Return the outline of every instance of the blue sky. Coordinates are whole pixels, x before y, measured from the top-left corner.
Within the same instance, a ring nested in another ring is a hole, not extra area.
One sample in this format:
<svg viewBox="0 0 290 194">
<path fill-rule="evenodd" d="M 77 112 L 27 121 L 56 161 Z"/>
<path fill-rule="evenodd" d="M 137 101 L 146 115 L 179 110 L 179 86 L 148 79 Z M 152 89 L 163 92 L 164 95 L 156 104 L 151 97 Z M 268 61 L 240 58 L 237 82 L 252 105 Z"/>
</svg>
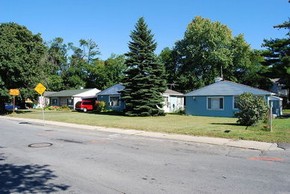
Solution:
<svg viewBox="0 0 290 194">
<path fill-rule="evenodd" d="M 14 22 L 25 26 L 35 34 L 40 32 L 44 41 L 49 41 L 57 37 L 62 37 L 66 43 L 71 42 L 78 44 L 79 39 L 92 39 L 98 44 L 101 54 L 100 59 L 107 59 L 112 53 L 119 54 L 123 54 L 128 51 L 128 43 L 130 40 L 130 34 L 139 18 L 143 16 L 150 30 L 151 30 L 158 45 L 155 54 L 159 54 L 162 49 L 166 47 L 172 48 L 177 40 L 182 39 L 187 26 L 195 16 L 201 16 L 212 21 L 218 21 L 227 26 L 232 30 L 233 35 L 244 34 L 245 40 L 255 49 L 260 49 L 264 39 L 277 38 L 285 37 L 287 31 L 274 29 L 273 26 L 285 22 L 290 16 L 290 3 L 286 0 L 141 0 L 32 0 L 0 0 L 0 23 L 10 22 Z"/>
</svg>

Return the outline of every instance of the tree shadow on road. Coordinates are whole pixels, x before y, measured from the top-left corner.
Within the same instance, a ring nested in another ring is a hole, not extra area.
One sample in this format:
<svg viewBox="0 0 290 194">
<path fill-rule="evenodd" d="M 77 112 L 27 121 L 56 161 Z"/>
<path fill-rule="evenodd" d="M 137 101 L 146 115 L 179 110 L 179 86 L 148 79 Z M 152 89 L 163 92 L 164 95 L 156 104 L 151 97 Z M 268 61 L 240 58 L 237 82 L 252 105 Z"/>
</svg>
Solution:
<svg viewBox="0 0 290 194">
<path fill-rule="evenodd" d="M 57 184 L 50 182 L 58 177 L 53 173 L 53 171 L 49 169 L 49 165 L 24 165 L 4 164 L 0 164 L 0 194 L 19 193 L 49 193 L 68 190 L 69 186 L 64 184 Z M 5 159 L 3 155 L 0 155 L 0 160 L 2 163 Z"/>
</svg>

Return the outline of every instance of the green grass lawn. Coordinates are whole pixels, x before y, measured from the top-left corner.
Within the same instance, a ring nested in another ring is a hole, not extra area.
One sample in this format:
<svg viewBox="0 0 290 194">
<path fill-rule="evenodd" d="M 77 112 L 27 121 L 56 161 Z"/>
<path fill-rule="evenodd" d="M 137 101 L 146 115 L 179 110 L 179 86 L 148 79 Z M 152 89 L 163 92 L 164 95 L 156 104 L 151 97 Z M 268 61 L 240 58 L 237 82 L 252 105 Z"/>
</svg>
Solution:
<svg viewBox="0 0 290 194">
<path fill-rule="evenodd" d="M 158 117 L 133 117 L 99 114 L 64 111 L 45 111 L 45 120 L 57 121 L 96 126 L 113 127 L 117 128 L 130 129 L 158 132 L 181 134 L 200 136 L 219 137 L 236 139 L 252 140 L 270 142 L 286 142 L 290 143 L 290 117 L 286 118 L 273 119 L 273 131 L 269 132 L 266 128 L 266 124 L 261 124 L 258 126 L 245 128 L 245 126 L 236 125 L 236 118 L 208 117 L 189 116 L 168 114 L 169 115 Z M 42 112 L 38 110 L 34 110 L 32 111 L 19 111 L 8 116 L 14 117 L 42 119 Z"/>
</svg>

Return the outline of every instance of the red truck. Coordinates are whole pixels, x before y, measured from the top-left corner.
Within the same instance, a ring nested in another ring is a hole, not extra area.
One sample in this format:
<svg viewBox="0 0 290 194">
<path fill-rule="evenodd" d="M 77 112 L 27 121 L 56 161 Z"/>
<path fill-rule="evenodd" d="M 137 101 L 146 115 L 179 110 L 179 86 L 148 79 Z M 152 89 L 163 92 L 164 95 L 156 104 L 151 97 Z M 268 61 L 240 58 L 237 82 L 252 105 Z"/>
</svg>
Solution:
<svg viewBox="0 0 290 194">
<path fill-rule="evenodd" d="M 92 111 L 94 110 L 94 106 L 95 102 L 94 100 L 81 100 L 83 101 L 78 101 L 75 106 L 75 110 L 80 111 L 86 112 L 88 111 Z"/>
</svg>

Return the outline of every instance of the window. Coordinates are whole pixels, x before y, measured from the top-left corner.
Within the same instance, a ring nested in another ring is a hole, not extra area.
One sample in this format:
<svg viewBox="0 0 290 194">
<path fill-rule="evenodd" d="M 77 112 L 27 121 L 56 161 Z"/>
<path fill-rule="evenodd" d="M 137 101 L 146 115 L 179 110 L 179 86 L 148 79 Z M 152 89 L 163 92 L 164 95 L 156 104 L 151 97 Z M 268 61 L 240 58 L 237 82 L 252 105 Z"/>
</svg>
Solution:
<svg viewBox="0 0 290 194">
<path fill-rule="evenodd" d="M 67 99 L 67 103 L 68 107 L 69 105 L 73 105 L 73 100 L 71 99 Z"/>
<path fill-rule="evenodd" d="M 92 105 L 92 103 L 90 102 L 89 102 L 86 101 L 81 104 L 85 105 Z"/>
<path fill-rule="evenodd" d="M 164 106 L 168 108 L 169 108 L 170 105 L 169 104 L 168 97 L 164 97 Z"/>
<path fill-rule="evenodd" d="M 239 98 L 239 96 L 234 96 L 233 99 L 233 107 L 234 109 L 238 109 L 238 103 L 237 102 Z"/>
<path fill-rule="evenodd" d="M 57 105 L 58 101 L 57 103 L 57 99 L 52 99 L 52 103 L 50 104 L 55 105 Z"/>
<path fill-rule="evenodd" d="M 110 97 L 110 106 L 119 106 L 119 97 Z"/>
<path fill-rule="evenodd" d="M 207 109 L 210 110 L 223 110 L 224 108 L 224 98 L 220 97 L 209 97 L 207 101 Z"/>
</svg>

